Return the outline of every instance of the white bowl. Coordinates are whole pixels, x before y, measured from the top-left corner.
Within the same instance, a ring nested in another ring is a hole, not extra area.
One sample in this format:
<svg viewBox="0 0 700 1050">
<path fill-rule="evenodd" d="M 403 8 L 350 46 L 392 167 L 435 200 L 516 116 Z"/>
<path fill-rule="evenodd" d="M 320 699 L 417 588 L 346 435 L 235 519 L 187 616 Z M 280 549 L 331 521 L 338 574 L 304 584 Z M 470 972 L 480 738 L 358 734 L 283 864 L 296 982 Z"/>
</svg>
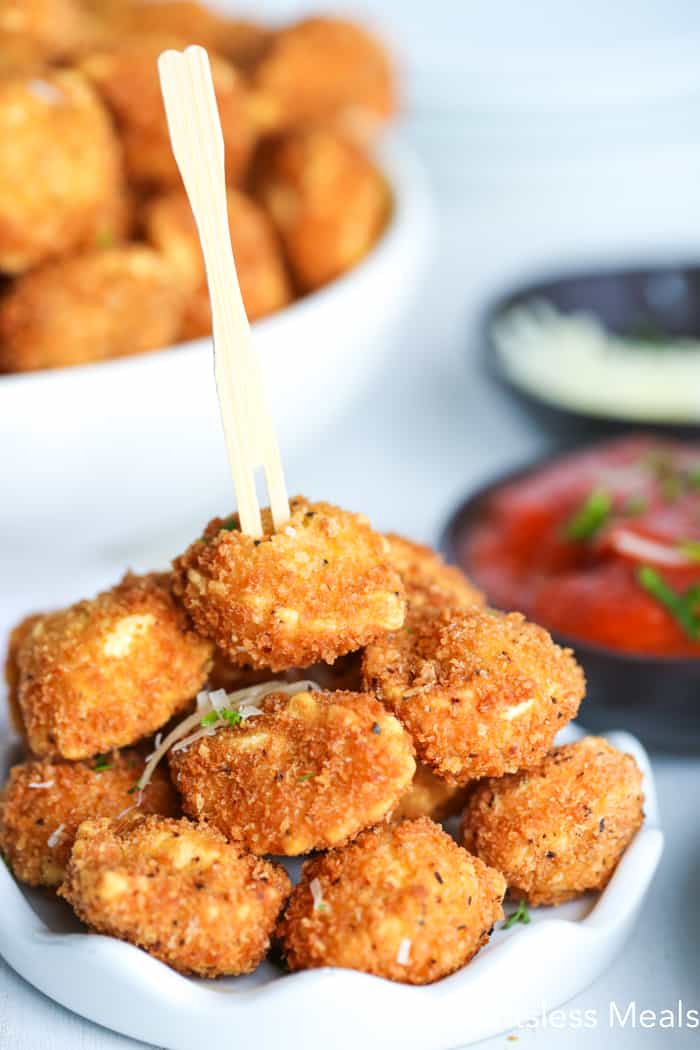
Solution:
<svg viewBox="0 0 700 1050">
<path fill-rule="evenodd" d="M 124 528 L 124 507 L 138 507 L 139 522 L 155 527 L 180 511 L 185 493 L 189 509 L 212 506 L 212 493 L 222 492 L 223 506 L 231 504 L 231 488 L 213 378 L 211 342 L 205 339 L 165 350 L 74 368 L 0 377 L 0 502 L 4 537 L 30 546 L 50 518 L 53 530 L 70 531 L 78 521 L 87 533 L 97 528 L 103 540 L 118 537 Z M 376 160 L 391 184 L 395 206 L 388 228 L 370 254 L 354 269 L 325 288 L 253 326 L 255 344 L 261 356 L 270 401 L 283 453 L 291 454 L 314 438 L 349 406 L 360 388 L 369 381 L 397 337 L 400 321 L 428 259 L 433 226 L 431 200 L 420 165 L 406 147 L 390 136 L 376 146 Z"/>
<path fill-rule="evenodd" d="M 634 755 L 644 774 L 645 822 L 603 893 L 553 909 L 535 909 L 530 925 L 496 930 L 488 946 L 465 968 L 430 986 L 412 987 L 354 971 L 328 968 L 283 976 L 267 962 L 251 976 L 210 981 L 185 978 L 133 946 L 111 938 L 83 932 L 67 906 L 50 895 L 20 887 L 0 863 L 0 953 L 20 975 L 55 1001 L 106 1027 L 169 1050 L 191 1050 L 202 1045 L 217 1050 L 254 1047 L 258 1050 L 357 1050 L 399 1046 L 404 1050 L 443 1050 L 480 1040 L 539 1016 L 543 1007 L 551 1011 L 587 986 L 615 957 L 630 933 L 659 860 L 663 843 L 652 776 L 647 757 L 638 740 L 625 733 L 612 733 L 607 738 L 615 746 Z M 0 768 L 11 761 L 11 746 L 0 743 Z M 570 725 L 561 735 L 562 740 L 579 737 L 581 729 Z"/>
</svg>

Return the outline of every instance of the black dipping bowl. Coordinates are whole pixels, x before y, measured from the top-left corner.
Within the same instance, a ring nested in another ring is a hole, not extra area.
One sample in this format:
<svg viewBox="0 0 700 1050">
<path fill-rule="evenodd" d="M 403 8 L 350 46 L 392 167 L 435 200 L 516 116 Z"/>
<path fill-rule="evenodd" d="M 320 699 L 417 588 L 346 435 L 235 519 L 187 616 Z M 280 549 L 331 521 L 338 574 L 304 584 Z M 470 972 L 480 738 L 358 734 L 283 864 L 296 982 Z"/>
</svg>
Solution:
<svg viewBox="0 0 700 1050">
<path fill-rule="evenodd" d="M 670 338 L 700 338 L 700 266 L 680 264 L 627 269 L 619 268 L 566 274 L 524 285 L 498 298 L 487 308 L 482 321 L 481 336 L 487 369 L 536 420 L 538 424 L 558 437 L 573 440 L 613 433 L 624 427 L 650 426 L 659 431 L 686 435 L 700 431 L 700 416 L 696 422 L 666 424 L 641 418 L 622 421 L 611 416 L 583 413 L 544 399 L 540 399 L 516 385 L 504 371 L 491 337 L 492 324 L 502 313 L 536 299 L 546 300 L 562 313 L 585 312 L 597 317 L 608 330 L 616 335 L 631 336 L 641 331 L 661 333 Z"/>
<path fill-rule="evenodd" d="M 640 737 L 646 744 L 659 749 L 680 753 L 700 752 L 700 658 L 646 656 L 626 653 L 551 632 L 556 642 L 573 649 L 586 674 L 587 692 L 579 716 L 582 723 L 591 730 L 602 732 L 625 729 Z M 520 479 L 558 457 L 560 453 L 504 475 L 479 489 L 457 508 L 445 527 L 440 546 L 448 561 L 459 564 L 471 576 L 470 566 L 460 559 L 461 544 L 491 494 L 506 483 Z"/>
</svg>

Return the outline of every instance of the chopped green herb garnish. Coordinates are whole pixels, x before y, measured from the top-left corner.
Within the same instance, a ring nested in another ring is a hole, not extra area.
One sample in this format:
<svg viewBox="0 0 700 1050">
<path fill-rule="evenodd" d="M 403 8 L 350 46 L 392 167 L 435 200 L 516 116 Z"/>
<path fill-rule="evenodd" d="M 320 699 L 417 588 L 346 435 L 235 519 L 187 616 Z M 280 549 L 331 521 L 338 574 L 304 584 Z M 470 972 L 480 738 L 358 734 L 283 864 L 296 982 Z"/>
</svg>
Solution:
<svg viewBox="0 0 700 1050">
<path fill-rule="evenodd" d="M 234 519 L 229 520 L 231 521 L 226 522 L 220 526 L 220 531 L 240 531 L 240 526 L 239 522 Z"/>
<path fill-rule="evenodd" d="M 612 507 L 612 497 L 608 491 L 598 487 L 592 491 L 579 509 L 566 524 L 564 528 L 564 535 L 568 540 L 581 541 L 591 538 L 606 522 L 610 515 Z"/>
<path fill-rule="evenodd" d="M 140 784 L 138 780 L 130 789 L 129 788 L 127 794 L 134 794 L 140 790 Z"/>
<path fill-rule="evenodd" d="M 693 540 L 681 540 L 678 544 L 679 551 L 687 556 L 690 560 L 700 562 L 700 542 Z"/>
<path fill-rule="evenodd" d="M 658 572 L 647 564 L 639 568 L 637 575 L 638 580 L 642 587 L 668 610 L 679 625 L 692 640 L 696 641 L 700 639 L 700 585 L 694 584 L 680 594 L 667 585 Z"/>
<path fill-rule="evenodd" d="M 298 783 L 302 783 L 306 782 L 314 777 L 316 775 L 313 773 L 305 773 L 298 777 L 297 780 Z"/>
<path fill-rule="evenodd" d="M 242 717 L 239 711 L 225 708 L 220 710 L 219 715 L 222 720 L 232 727 L 239 725 L 242 721 Z"/>
<path fill-rule="evenodd" d="M 213 710 L 204 716 L 200 721 L 201 726 L 207 728 L 215 725 L 217 722 L 222 721 L 232 727 L 240 724 L 242 720 L 242 716 L 239 711 L 233 709 L 223 708 L 219 710 Z"/>
<path fill-rule="evenodd" d="M 108 762 L 107 757 L 108 756 L 102 755 L 96 757 L 95 763 L 93 767 L 93 771 L 100 772 L 108 770 L 112 768 L 112 764 Z"/>
<path fill-rule="evenodd" d="M 689 484 L 694 487 L 700 488 L 700 464 L 691 468 L 688 472 L 687 476 Z"/>
<path fill-rule="evenodd" d="M 508 930 L 517 923 L 529 924 L 531 919 L 525 900 L 521 899 L 518 905 L 517 910 L 510 915 L 502 925 L 502 929 Z"/>
</svg>

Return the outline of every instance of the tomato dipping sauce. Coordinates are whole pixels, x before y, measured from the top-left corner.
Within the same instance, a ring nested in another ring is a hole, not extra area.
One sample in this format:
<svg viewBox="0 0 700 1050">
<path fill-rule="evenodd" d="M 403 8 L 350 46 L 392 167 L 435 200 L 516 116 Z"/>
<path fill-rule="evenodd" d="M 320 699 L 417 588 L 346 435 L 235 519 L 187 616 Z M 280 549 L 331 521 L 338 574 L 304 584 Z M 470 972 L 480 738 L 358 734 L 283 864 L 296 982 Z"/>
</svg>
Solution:
<svg viewBox="0 0 700 1050">
<path fill-rule="evenodd" d="M 458 546 L 458 560 L 496 607 L 519 610 L 559 635 L 630 653 L 700 657 L 700 447 L 650 436 L 631 436 L 561 457 L 488 491 Z"/>
</svg>

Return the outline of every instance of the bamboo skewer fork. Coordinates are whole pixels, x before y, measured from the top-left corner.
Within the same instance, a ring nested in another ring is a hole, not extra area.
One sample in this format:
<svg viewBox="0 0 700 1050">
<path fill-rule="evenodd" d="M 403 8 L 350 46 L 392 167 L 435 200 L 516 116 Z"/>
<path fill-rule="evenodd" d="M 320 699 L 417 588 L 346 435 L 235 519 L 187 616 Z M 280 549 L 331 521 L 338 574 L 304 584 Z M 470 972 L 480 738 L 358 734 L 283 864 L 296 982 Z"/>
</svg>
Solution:
<svg viewBox="0 0 700 1050">
<path fill-rule="evenodd" d="M 265 396 L 260 363 L 252 345 L 251 333 L 238 282 L 229 230 L 224 162 L 224 143 L 207 52 L 197 45 L 180 52 L 169 49 L 160 55 L 158 66 L 172 148 L 195 219 L 203 253 L 212 311 L 215 373 L 217 389 L 229 460 L 233 477 L 242 532 L 256 538 L 264 535 L 255 486 L 255 470 L 263 466 L 274 527 L 278 532 L 290 518 L 289 504 L 277 439 Z"/>
</svg>

